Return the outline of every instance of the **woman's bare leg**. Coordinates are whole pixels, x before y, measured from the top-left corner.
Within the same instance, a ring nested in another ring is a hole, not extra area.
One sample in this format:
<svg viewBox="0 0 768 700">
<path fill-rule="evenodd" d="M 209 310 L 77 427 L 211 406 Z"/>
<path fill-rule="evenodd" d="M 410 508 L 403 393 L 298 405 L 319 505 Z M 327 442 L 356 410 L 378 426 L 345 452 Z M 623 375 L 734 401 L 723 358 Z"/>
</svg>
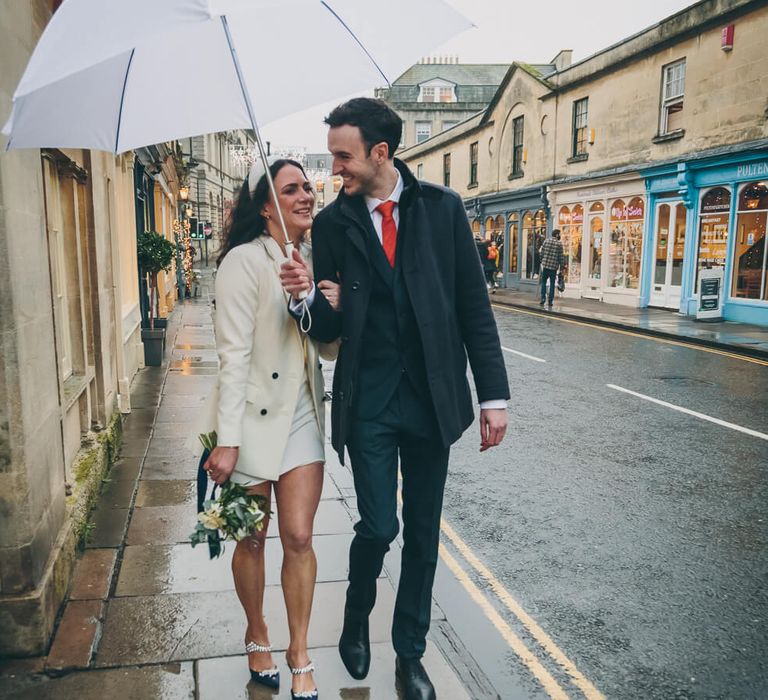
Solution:
<svg viewBox="0 0 768 700">
<path fill-rule="evenodd" d="M 243 607 L 247 618 L 246 642 L 254 642 L 261 645 L 269 645 L 269 635 L 263 612 L 263 606 L 265 583 L 265 569 L 264 550 L 269 518 L 264 519 L 265 526 L 261 531 L 237 543 L 232 562 L 232 568 L 236 592 Z M 252 670 L 261 671 L 275 667 L 270 653 L 254 652 L 249 654 L 249 666 Z M 264 496 L 268 502 L 266 509 L 270 509 L 272 482 L 265 482 L 249 488 L 249 492 Z"/>
<path fill-rule="evenodd" d="M 296 468 L 282 475 L 274 485 L 278 511 L 278 526 L 283 549 L 283 562 L 281 574 L 282 587 L 286 605 L 290 635 L 290 642 L 286 655 L 289 666 L 296 668 L 304 667 L 309 661 L 307 638 L 317 571 L 316 559 L 312 544 L 313 523 L 322 490 L 323 476 L 323 462 L 317 462 Z M 315 686 L 311 673 L 292 677 L 292 688 L 296 693 L 312 690 Z"/>
</svg>

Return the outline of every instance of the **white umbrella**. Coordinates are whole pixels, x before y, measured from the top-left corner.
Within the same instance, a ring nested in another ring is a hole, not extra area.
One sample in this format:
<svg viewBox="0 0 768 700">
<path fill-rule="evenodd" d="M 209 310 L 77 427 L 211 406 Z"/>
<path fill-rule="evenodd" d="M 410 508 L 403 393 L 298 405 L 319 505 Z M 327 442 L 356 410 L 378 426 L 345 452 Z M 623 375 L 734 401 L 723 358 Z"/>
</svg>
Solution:
<svg viewBox="0 0 768 700">
<path fill-rule="evenodd" d="M 262 159 L 267 162 L 257 122 L 264 124 L 313 105 L 392 81 L 420 57 L 472 24 L 442 0 L 170 0 L 65 0 L 45 29 L 15 93 L 12 113 L 2 132 L 9 136 L 7 148 L 49 147 L 97 149 L 119 153 L 142 146 L 200 134 L 249 127 L 254 130 Z"/>
</svg>

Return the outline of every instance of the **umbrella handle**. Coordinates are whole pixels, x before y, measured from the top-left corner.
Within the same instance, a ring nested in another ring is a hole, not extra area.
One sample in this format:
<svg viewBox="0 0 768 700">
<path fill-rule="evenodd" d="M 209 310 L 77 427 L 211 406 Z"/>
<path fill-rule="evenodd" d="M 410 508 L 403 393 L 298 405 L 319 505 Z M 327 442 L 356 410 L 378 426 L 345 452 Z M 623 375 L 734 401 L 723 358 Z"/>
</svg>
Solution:
<svg viewBox="0 0 768 700">
<path fill-rule="evenodd" d="M 295 248 L 294 244 L 288 240 L 285 244 L 286 256 L 287 260 L 292 260 L 292 255 Z M 300 292 L 298 297 L 300 301 L 304 299 L 308 296 L 308 291 L 304 291 Z"/>
</svg>

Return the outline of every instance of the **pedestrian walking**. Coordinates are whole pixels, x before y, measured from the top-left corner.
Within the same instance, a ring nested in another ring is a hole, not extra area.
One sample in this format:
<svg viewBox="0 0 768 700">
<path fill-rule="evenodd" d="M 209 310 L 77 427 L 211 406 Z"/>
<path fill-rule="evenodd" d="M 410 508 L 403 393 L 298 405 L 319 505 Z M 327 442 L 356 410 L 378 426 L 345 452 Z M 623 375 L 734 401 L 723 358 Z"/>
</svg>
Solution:
<svg viewBox="0 0 768 700">
<path fill-rule="evenodd" d="M 488 289 L 493 291 L 498 286 L 496 283 L 496 278 L 498 258 L 498 249 L 494 241 L 490 240 L 487 245 L 487 250 L 483 264 L 486 280 L 486 284 Z"/>
<path fill-rule="evenodd" d="M 225 235 L 215 283 L 216 301 L 216 341 L 220 364 L 217 393 L 212 398 L 218 442 L 204 466 L 212 480 L 221 485 L 228 480 L 248 486 L 251 493 L 263 496 L 270 504 L 273 492 L 279 509 L 279 532 L 283 550 L 282 579 L 290 636 L 286 659 L 292 675 L 291 697 L 318 698 L 312 675 L 314 668 L 308 656 L 307 639 L 317 566 L 312 544 L 313 524 L 322 489 L 324 462 L 324 436 L 323 379 L 318 360 L 319 344 L 301 334 L 288 310 L 279 277 L 280 264 L 285 260 L 285 240 L 269 189 L 264 166 L 258 160 L 243 185 Z M 268 526 L 237 543 L 232 562 L 235 587 L 247 619 L 245 643 L 251 677 L 258 684 L 275 689 L 279 688 L 279 670 L 272 661 L 270 639 L 263 608 L 265 580 L 264 553 Z M 302 236 L 311 225 L 315 196 L 302 167 L 296 161 L 280 159 L 269 165 L 288 234 L 307 260 L 312 253 Z"/>
<path fill-rule="evenodd" d="M 500 444 L 506 431 L 509 388 L 497 330 L 462 200 L 454 191 L 417 180 L 406 165 L 393 157 L 401 138 L 402 121 L 383 101 L 358 97 L 338 107 L 326 119 L 334 175 L 341 175 L 344 185 L 337 199 L 319 213 L 312 228 L 315 279 L 341 282 L 341 311 L 334 311 L 323 297 L 310 291 L 311 336 L 326 343 L 341 338 L 341 350 L 335 370 L 332 409 L 332 443 L 343 462 L 346 446 L 351 460 L 359 513 L 349 557 L 349 580 L 339 652 L 348 671 L 356 680 L 366 677 L 371 664 L 368 619 L 376 601 L 376 582 L 386 553 L 398 532 L 397 506 L 398 456 L 402 475 L 404 549 L 392 628 L 396 681 L 406 700 L 435 699 L 435 691 L 422 663 L 430 621 L 432 587 L 438 555 L 441 510 L 450 446 L 474 420 L 466 369 L 467 356 L 472 368 L 480 406 L 481 452 Z M 296 280 L 307 275 L 299 254 L 283 267 L 283 285 L 294 294 L 311 287 Z"/>
<path fill-rule="evenodd" d="M 541 259 L 541 277 L 540 300 L 539 305 L 543 306 L 547 297 L 547 282 L 549 279 L 549 291 L 547 303 L 550 309 L 553 304 L 558 270 L 562 268 L 564 258 L 563 247 L 560 241 L 560 229 L 553 229 L 551 238 L 545 239 L 541 247 L 540 253 Z"/>
</svg>

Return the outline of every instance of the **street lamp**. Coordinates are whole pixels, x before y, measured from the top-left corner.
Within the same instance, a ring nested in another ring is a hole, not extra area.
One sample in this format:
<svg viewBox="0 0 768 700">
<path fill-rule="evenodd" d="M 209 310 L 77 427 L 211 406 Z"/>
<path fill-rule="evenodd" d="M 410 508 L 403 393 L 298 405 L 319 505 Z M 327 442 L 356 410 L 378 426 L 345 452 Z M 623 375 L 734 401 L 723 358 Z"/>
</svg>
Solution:
<svg viewBox="0 0 768 700">
<path fill-rule="evenodd" d="M 189 187 L 185 185 L 179 188 L 179 197 L 182 202 L 186 202 L 188 200 L 189 196 Z"/>
</svg>

